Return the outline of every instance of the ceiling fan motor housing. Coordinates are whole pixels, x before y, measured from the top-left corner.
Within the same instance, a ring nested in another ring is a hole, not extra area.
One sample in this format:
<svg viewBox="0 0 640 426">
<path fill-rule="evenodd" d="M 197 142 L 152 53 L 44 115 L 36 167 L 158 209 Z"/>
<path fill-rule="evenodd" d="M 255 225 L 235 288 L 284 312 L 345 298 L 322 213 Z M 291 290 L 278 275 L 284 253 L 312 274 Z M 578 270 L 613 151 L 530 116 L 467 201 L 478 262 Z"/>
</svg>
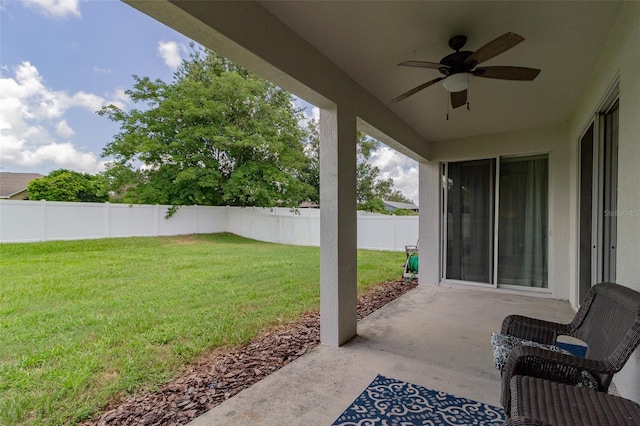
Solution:
<svg viewBox="0 0 640 426">
<path fill-rule="evenodd" d="M 463 72 L 468 72 L 472 69 L 475 64 L 465 64 L 465 60 L 474 52 L 468 51 L 459 51 L 448 55 L 441 59 L 440 63 L 446 66 L 438 69 L 443 75 L 447 76 Z"/>
</svg>

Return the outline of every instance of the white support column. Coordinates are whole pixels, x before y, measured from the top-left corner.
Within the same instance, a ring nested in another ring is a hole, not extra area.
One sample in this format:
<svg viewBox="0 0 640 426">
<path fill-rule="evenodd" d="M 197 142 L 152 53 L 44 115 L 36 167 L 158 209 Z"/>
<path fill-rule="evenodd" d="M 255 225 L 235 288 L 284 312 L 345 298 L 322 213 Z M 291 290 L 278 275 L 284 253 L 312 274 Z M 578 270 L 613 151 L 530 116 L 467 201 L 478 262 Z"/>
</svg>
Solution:
<svg viewBox="0 0 640 426">
<path fill-rule="evenodd" d="M 357 228 L 356 203 L 356 143 L 357 135 L 355 115 L 349 111 L 339 110 L 335 107 L 320 110 L 320 236 L 321 256 L 320 260 L 321 332 L 321 342 L 326 345 L 339 346 L 354 337 L 357 331 Z"/>
<path fill-rule="evenodd" d="M 440 254 L 440 231 L 441 177 L 440 166 L 438 162 L 420 162 L 419 167 L 419 262 L 418 268 L 419 284 L 438 285 L 440 277 L 440 267 L 441 263 Z"/>
</svg>

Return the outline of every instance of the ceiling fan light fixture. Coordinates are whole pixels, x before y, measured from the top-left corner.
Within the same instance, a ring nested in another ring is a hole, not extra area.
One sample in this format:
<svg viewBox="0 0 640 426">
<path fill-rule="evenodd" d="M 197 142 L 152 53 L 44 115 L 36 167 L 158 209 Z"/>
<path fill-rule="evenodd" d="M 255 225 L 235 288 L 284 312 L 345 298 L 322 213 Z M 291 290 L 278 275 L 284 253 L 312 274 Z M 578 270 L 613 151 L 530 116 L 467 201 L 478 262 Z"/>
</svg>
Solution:
<svg viewBox="0 0 640 426">
<path fill-rule="evenodd" d="M 474 76 L 470 73 L 463 72 L 461 73 L 457 73 L 449 76 L 443 80 L 443 87 L 449 92 L 458 92 L 463 91 L 468 89 L 470 80 Z"/>
</svg>

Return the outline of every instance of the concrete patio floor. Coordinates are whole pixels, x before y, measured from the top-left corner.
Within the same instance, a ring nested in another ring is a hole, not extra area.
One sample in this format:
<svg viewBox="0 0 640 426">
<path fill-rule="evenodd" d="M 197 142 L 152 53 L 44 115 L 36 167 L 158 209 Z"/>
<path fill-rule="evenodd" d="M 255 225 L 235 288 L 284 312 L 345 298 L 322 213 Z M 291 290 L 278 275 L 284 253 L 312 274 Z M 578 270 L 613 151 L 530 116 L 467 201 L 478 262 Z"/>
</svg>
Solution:
<svg viewBox="0 0 640 426">
<path fill-rule="evenodd" d="M 498 406 L 500 395 L 500 374 L 494 367 L 489 340 L 490 332 L 499 332 L 502 320 L 506 315 L 515 313 L 567 323 L 575 314 L 568 302 L 471 288 L 448 288 L 421 285 L 359 322 L 357 337 L 342 347 L 320 346 L 191 422 L 189 426 L 233 425 L 330 425 L 366 387 L 378 374 Z"/>
</svg>

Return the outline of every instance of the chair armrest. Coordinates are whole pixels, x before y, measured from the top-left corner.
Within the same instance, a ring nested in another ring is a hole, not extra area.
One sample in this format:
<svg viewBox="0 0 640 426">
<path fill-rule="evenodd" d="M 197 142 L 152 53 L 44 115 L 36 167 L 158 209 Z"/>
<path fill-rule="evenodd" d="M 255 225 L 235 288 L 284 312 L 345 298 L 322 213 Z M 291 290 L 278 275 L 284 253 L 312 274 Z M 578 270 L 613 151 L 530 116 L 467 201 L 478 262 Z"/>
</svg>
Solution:
<svg viewBox="0 0 640 426">
<path fill-rule="evenodd" d="M 555 352 L 535 347 L 520 346 L 513 349 L 509 355 L 502 377 L 502 403 L 506 413 L 510 414 L 511 396 L 510 383 L 513 376 L 519 375 L 536 377 L 572 385 L 578 383 L 583 371 L 587 371 L 597 378 L 602 374 L 610 374 L 612 370 L 609 365 L 602 361 L 577 357 L 559 352 Z M 606 391 L 605 386 L 600 382 L 598 391 Z"/>
<path fill-rule="evenodd" d="M 570 335 L 570 331 L 569 324 L 563 324 L 517 315 L 509 315 L 503 321 L 501 329 L 501 333 L 540 343 L 554 345 L 559 335 Z"/>
</svg>

